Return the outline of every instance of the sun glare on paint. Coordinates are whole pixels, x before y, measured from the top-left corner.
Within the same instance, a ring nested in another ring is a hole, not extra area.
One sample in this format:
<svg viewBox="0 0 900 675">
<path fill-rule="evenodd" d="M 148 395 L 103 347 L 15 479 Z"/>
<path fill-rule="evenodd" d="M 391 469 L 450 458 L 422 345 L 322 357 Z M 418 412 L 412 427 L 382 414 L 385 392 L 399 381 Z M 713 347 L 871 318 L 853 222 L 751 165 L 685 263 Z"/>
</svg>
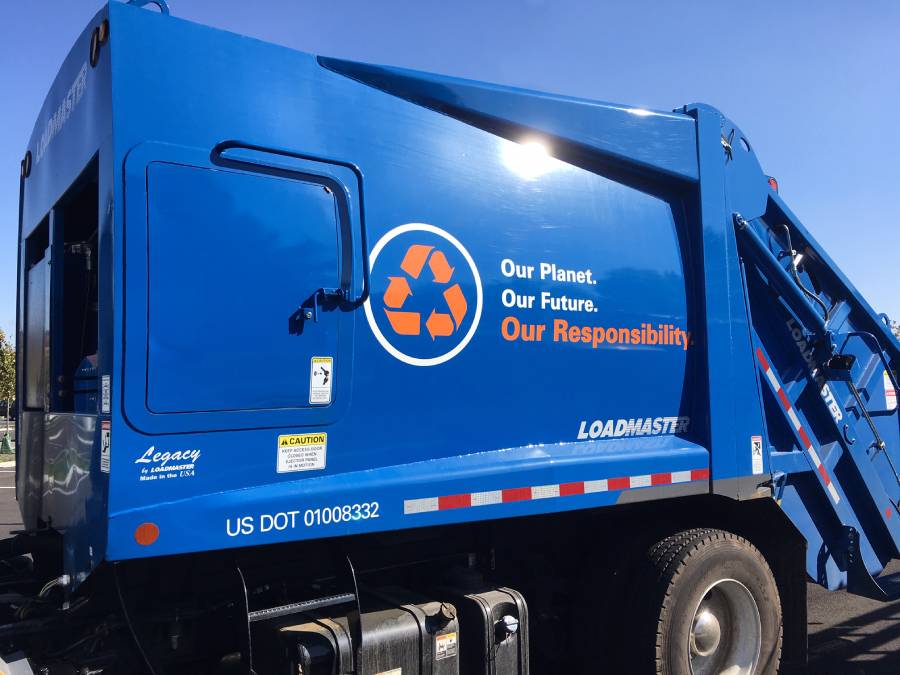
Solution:
<svg viewBox="0 0 900 675">
<path fill-rule="evenodd" d="M 527 140 L 520 143 L 508 142 L 504 143 L 502 154 L 505 165 L 516 174 L 527 180 L 533 180 L 547 173 L 560 165 L 560 161 L 551 156 L 548 148 L 544 143 L 534 140 Z"/>
</svg>

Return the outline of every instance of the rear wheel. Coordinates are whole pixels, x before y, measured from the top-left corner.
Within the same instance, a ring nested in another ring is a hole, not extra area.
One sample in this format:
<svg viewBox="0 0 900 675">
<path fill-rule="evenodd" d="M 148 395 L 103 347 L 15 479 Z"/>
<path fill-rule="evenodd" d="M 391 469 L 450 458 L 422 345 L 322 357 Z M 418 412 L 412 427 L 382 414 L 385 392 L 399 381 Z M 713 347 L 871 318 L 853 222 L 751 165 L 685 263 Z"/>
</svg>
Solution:
<svg viewBox="0 0 900 675">
<path fill-rule="evenodd" d="M 651 622 L 655 622 L 655 672 L 660 675 L 766 675 L 776 673 L 780 660 L 782 633 L 781 603 L 773 574 L 761 553 L 745 539 L 721 530 L 699 529 L 678 533 L 654 545 L 649 552 L 652 572 L 656 583 L 655 603 L 651 610 Z"/>
</svg>

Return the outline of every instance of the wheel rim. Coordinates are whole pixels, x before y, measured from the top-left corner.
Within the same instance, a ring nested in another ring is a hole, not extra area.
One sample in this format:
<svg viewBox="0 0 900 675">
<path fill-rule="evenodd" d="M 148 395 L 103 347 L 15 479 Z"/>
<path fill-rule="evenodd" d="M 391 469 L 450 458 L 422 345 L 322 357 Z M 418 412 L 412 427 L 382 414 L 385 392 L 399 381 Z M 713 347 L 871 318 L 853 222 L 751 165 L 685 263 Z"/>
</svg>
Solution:
<svg viewBox="0 0 900 675">
<path fill-rule="evenodd" d="M 753 675 L 759 660 L 761 642 L 761 622 L 757 603 L 748 589 L 740 582 L 730 579 L 722 579 L 713 584 L 705 591 L 693 614 L 688 644 L 691 672 L 695 675 Z"/>
</svg>

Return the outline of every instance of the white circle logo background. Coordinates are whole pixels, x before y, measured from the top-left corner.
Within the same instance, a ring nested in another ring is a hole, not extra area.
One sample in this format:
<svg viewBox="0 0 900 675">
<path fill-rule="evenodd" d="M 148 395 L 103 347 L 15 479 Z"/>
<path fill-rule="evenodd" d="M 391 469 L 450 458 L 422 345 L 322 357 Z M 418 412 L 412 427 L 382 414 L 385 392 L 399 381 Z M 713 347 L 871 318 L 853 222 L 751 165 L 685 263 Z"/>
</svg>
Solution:
<svg viewBox="0 0 900 675">
<path fill-rule="evenodd" d="M 483 305 L 483 294 L 481 280 L 473 259 L 463 245 L 449 233 L 433 225 L 421 223 L 409 223 L 395 227 L 382 236 L 369 254 L 370 275 L 374 269 L 378 256 L 387 244 L 396 237 L 407 232 L 420 231 L 434 234 L 446 240 L 458 250 L 470 268 L 475 282 L 476 296 L 476 304 L 474 316 L 471 325 L 462 340 L 444 354 L 429 358 L 422 358 L 410 356 L 400 351 L 386 339 L 375 320 L 371 304 L 371 292 L 364 305 L 364 311 L 369 325 L 376 339 L 385 350 L 400 361 L 415 366 L 432 366 L 441 364 L 453 358 L 465 348 L 473 336 L 480 321 Z"/>
</svg>

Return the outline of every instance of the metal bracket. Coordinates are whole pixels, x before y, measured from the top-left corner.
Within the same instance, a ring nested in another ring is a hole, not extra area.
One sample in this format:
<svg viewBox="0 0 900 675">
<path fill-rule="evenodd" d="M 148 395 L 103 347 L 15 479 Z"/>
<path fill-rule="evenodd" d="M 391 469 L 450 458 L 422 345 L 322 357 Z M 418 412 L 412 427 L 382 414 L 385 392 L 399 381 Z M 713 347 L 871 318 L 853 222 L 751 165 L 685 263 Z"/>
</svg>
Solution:
<svg viewBox="0 0 900 675">
<path fill-rule="evenodd" d="M 855 528 L 848 526 L 844 528 L 846 537 L 846 557 L 847 591 L 856 595 L 883 602 L 895 600 L 900 596 L 900 589 L 897 585 L 896 575 L 876 579 L 871 575 L 866 567 L 859 549 L 859 534 Z"/>
<path fill-rule="evenodd" d="M 318 323 L 319 306 L 331 302 L 338 303 L 344 300 L 345 296 L 343 289 L 325 288 L 320 288 L 305 302 L 301 306 L 301 320 L 311 320 Z"/>
<path fill-rule="evenodd" d="M 721 136 L 721 143 L 726 156 L 728 161 L 733 160 L 733 149 L 732 144 L 735 132 L 733 128 L 728 136 L 727 139 L 723 133 Z"/>
<path fill-rule="evenodd" d="M 125 3 L 131 5 L 138 7 L 143 7 L 149 4 L 152 4 L 157 6 L 162 14 L 166 15 L 170 15 L 170 10 L 167 3 L 167 0 L 129 0 Z"/>
<path fill-rule="evenodd" d="M 295 614 L 301 614 L 325 608 L 358 601 L 354 593 L 345 593 L 291 603 L 285 605 L 248 612 L 248 619 L 250 623 L 278 618 Z"/>
<path fill-rule="evenodd" d="M 310 297 L 303 301 L 299 308 L 289 317 L 289 333 L 296 335 L 302 335 L 306 321 L 318 322 L 320 307 L 325 306 L 335 307 L 347 300 L 347 292 L 340 288 L 319 288 Z"/>
<path fill-rule="evenodd" d="M 349 580 L 352 584 L 355 601 L 353 608 L 347 617 L 351 635 L 353 654 L 353 662 L 357 672 L 361 672 L 361 659 L 364 641 L 364 637 L 362 623 L 362 613 L 358 579 L 355 568 L 349 556 L 346 556 L 347 570 L 349 576 Z"/>
</svg>

